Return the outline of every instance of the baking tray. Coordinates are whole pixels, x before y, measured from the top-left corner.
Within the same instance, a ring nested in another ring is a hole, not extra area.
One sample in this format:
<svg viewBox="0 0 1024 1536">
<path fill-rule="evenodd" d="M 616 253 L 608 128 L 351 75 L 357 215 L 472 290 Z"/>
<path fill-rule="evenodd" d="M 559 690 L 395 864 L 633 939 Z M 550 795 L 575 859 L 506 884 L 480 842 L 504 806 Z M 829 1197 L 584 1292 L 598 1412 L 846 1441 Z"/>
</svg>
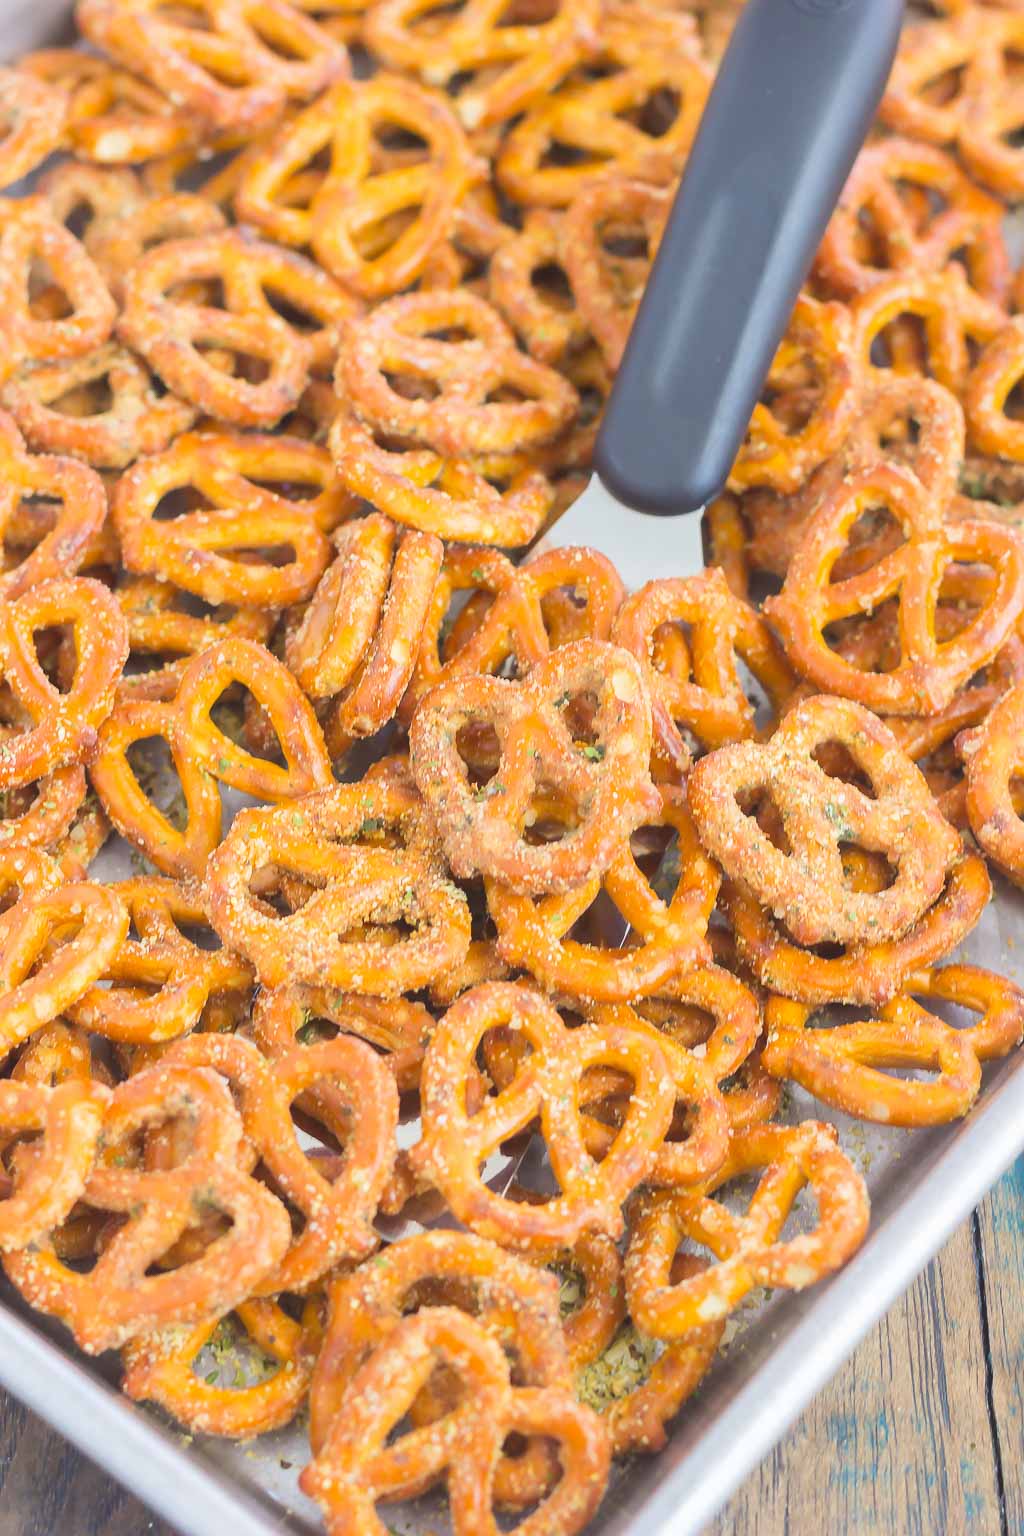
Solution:
<svg viewBox="0 0 1024 1536">
<path fill-rule="evenodd" d="M 805 1292 L 751 1300 L 728 1325 L 725 1346 L 699 1391 L 678 1417 L 668 1448 L 657 1458 L 637 1459 L 618 1469 L 591 1531 L 594 1536 L 696 1536 L 957 1227 L 1024 1148 L 1024 1050 L 985 1068 L 983 1092 L 969 1118 L 955 1126 L 915 1132 L 863 1126 L 822 1108 L 800 1090 L 787 1090 L 786 1120 L 820 1116 L 837 1124 L 844 1147 L 865 1174 L 872 1198 L 872 1227 L 862 1249 L 838 1276 Z M 318 1510 L 297 1491 L 297 1475 L 309 1454 L 302 1424 L 243 1445 L 183 1434 L 155 1410 L 133 1404 L 117 1392 L 117 1357 L 90 1360 L 79 1354 L 59 1325 L 29 1310 L 0 1277 L 0 1383 L 187 1536 L 279 1536 L 283 1532 L 322 1534 Z M 1015 942 L 1024 942 L 1024 895 L 997 879 L 995 898 L 960 955 L 1018 978 Z M 0 0 L 0 60 L 66 35 L 72 8 L 67 0 Z M 431 1500 L 386 1512 L 391 1530 L 416 1536 L 447 1527 L 442 1503 Z M 129 873 L 127 849 L 115 845 L 104 850 L 94 869 L 102 879 Z"/>
</svg>

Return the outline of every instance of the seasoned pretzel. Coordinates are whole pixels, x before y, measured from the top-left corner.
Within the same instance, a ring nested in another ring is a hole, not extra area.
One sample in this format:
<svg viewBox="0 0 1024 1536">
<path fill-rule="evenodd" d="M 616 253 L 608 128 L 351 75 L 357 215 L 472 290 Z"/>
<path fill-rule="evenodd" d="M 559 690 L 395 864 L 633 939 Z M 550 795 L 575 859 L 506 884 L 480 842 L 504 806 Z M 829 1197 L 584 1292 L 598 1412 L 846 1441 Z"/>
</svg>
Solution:
<svg viewBox="0 0 1024 1536">
<path fill-rule="evenodd" d="M 1024 427 L 1008 409 L 1008 400 L 1024 375 L 1024 320 L 1018 317 L 1009 321 L 983 351 L 969 377 L 964 401 L 972 447 L 982 453 L 1017 462 L 1024 460 Z"/>
<path fill-rule="evenodd" d="M 920 373 L 930 376 L 962 398 L 971 365 L 969 343 L 986 346 L 1007 323 L 1004 309 L 970 287 L 963 269 L 952 262 L 936 273 L 911 271 L 881 282 L 861 293 L 850 305 L 855 331 L 855 347 L 863 368 L 890 367 L 903 374 Z M 906 320 L 920 321 L 921 335 L 903 325 Z"/>
<path fill-rule="evenodd" d="M 571 1244 L 582 1231 L 593 1229 L 615 1236 L 622 1232 L 621 1202 L 646 1175 L 671 1119 L 675 1090 L 663 1050 L 651 1035 L 613 1025 L 590 1025 L 568 1032 L 553 1008 L 540 995 L 507 983 L 490 983 L 463 995 L 441 1020 L 426 1052 L 421 1083 L 422 1140 L 411 1153 L 413 1169 L 439 1187 L 456 1216 L 473 1230 L 519 1249 L 552 1242 Z M 561 1194 L 541 1206 L 520 1205 L 492 1192 L 480 1179 L 479 1165 L 501 1143 L 538 1117 Z M 580 1077 L 593 1066 L 617 1068 L 632 1080 L 632 1092 L 621 1124 L 605 1156 L 597 1162 L 587 1152 L 576 1099 Z M 510 1025 L 520 1031 L 533 1049 L 509 1085 L 473 1115 L 466 1099 L 467 1071 L 484 1036 L 495 1027 Z"/>
<path fill-rule="evenodd" d="M 266 147 L 254 155 L 243 174 L 236 201 L 239 216 L 289 245 L 312 246 L 324 267 L 355 293 L 374 299 L 398 292 L 420 277 L 439 244 L 453 234 L 456 211 L 477 171 L 477 161 L 448 101 L 440 94 L 388 75 L 356 83 L 340 82 L 292 121 L 282 126 Z M 414 135 L 426 148 L 410 162 L 380 165 L 379 135 L 389 130 Z M 307 166 L 323 153 L 329 154 L 329 170 L 310 179 Z"/>
<path fill-rule="evenodd" d="M 1021 743 L 1024 738 L 1024 683 L 1018 683 L 997 702 L 981 724 L 959 736 L 956 745 L 964 763 L 966 780 L 966 810 L 972 832 L 985 853 L 1017 884 L 1024 884 L 1024 829 L 1015 804 L 1013 792 L 1017 776 L 1024 771 Z"/>
<path fill-rule="evenodd" d="M 657 757 L 673 774 L 687 770 L 691 756 L 683 732 L 692 733 L 703 748 L 712 748 L 756 735 L 754 710 L 741 685 L 735 657 L 740 659 L 764 688 L 778 713 L 796 685 L 780 647 L 756 611 L 730 591 L 725 576 L 711 567 L 695 577 L 653 580 L 625 600 L 612 628 L 613 639 L 640 660 L 651 697 Z"/>
<path fill-rule="evenodd" d="M 0 1251 L 7 1253 L 23 1250 L 44 1239 L 51 1230 L 63 1223 L 84 1191 L 97 1151 L 108 1093 L 104 1086 L 89 1081 L 69 1080 L 52 1087 L 28 1080 L 0 1082 L 0 1133 L 6 1145 L 14 1138 L 35 1133 L 39 1139 L 17 1145 L 32 1154 L 25 1165 L 17 1165 L 12 1189 L 0 1202 Z"/>
<path fill-rule="evenodd" d="M 210 1071 L 160 1064 L 134 1075 L 116 1090 L 104 1118 L 104 1158 L 88 1180 L 84 1197 L 90 1207 L 127 1216 L 87 1274 L 66 1267 L 49 1244 L 4 1258 L 8 1277 L 31 1304 L 64 1321 L 86 1353 L 99 1353 L 171 1323 L 190 1324 L 221 1316 L 247 1297 L 280 1260 L 291 1239 L 290 1224 L 284 1206 L 241 1168 L 242 1126 L 224 1082 Z M 134 1167 L 130 1151 L 136 1133 L 177 1121 L 187 1127 L 186 1145 L 169 1169 L 149 1169 Z M 186 1229 L 211 1211 L 230 1217 L 231 1225 L 194 1258 L 158 1274 L 148 1273 Z"/>
<path fill-rule="evenodd" d="M 580 315 L 598 344 L 610 370 L 618 369 L 650 268 L 656 254 L 672 197 L 666 188 L 621 176 L 586 184 L 565 212 L 561 241 L 567 274 Z M 608 243 L 628 237 L 638 230 L 646 247 L 646 257 L 618 255 Z"/>
<path fill-rule="evenodd" d="M 162 454 L 137 462 L 120 480 L 111 512 L 121 543 L 123 562 L 129 570 L 161 577 L 213 604 L 228 602 L 243 607 L 280 606 L 310 596 L 328 564 L 331 548 L 325 532 L 343 515 L 347 503 L 331 485 L 330 460 L 323 450 L 300 439 L 225 432 L 204 432 L 182 436 Z M 269 489 L 268 480 L 310 489 L 314 495 L 296 501 Z M 165 499 L 184 493 L 187 508 L 169 519 L 164 508 Z M 283 564 L 274 554 L 283 548 L 293 553 Z"/>
<path fill-rule="evenodd" d="M 811 1011 L 806 1005 L 776 997 L 766 1004 L 767 1043 L 762 1058 L 765 1068 L 775 1076 L 796 1081 L 818 1099 L 860 1119 L 913 1127 L 941 1124 L 967 1113 L 981 1088 L 980 1062 L 1009 1053 L 1024 1036 L 1024 994 L 1009 981 L 973 966 L 949 966 L 913 973 L 899 994 L 879 1010 L 877 1020 L 808 1029 Z M 955 1029 L 916 1002 L 916 996 L 933 997 L 971 1009 L 983 1015 L 977 1026 Z M 884 1068 L 923 1068 L 938 1074 L 929 1082 L 890 1076 Z"/>
<path fill-rule="evenodd" d="M 51 214 L 43 198 L 9 201 L 0 212 L 0 312 L 5 355 L 0 362 L 0 382 L 25 361 L 45 362 L 84 356 L 109 340 L 117 315 L 115 303 L 101 275 L 79 240 Z M 55 317 L 36 312 L 33 282 L 43 270 L 64 301 Z"/>
<path fill-rule="evenodd" d="M 422 986 L 460 960 L 470 944 L 470 920 L 464 896 L 448 882 L 420 800 L 405 777 L 392 773 L 329 789 L 281 810 L 243 811 L 208 863 L 207 884 L 212 921 L 225 942 L 249 959 L 266 986 L 300 981 L 387 999 Z M 253 893 L 253 883 L 261 871 L 275 870 L 297 877 L 313 891 L 300 909 L 281 918 Z M 405 924 L 412 933 L 390 932 L 395 924 Z"/>
<path fill-rule="evenodd" d="M 6 188 L 28 176 L 61 144 L 69 104 L 63 92 L 28 74 L 21 67 L 17 70 L 4 68 L 0 73 L 0 186 Z"/>
<path fill-rule="evenodd" d="M 401 1092 L 417 1088 L 425 1048 L 436 1021 L 425 1005 L 405 999 L 385 999 L 338 993 L 334 990 L 296 984 L 260 990 L 253 1010 L 251 1034 L 262 1050 L 273 1058 L 288 1054 L 300 1045 L 308 1046 L 339 1032 L 355 1035 L 383 1053 L 384 1063 L 392 1073 Z"/>
<path fill-rule="evenodd" d="M 512 334 L 495 309 L 467 289 L 444 293 L 424 292 L 389 300 L 349 327 L 347 345 L 340 360 L 337 381 L 361 419 L 391 435 L 415 441 L 451 456 L 515 453 L 551 439 L 576 414 L 577 394 L 565 378 L 518 351 Z M 432 398 L 406 398 L 388 382 L 390 376 L 430 381 L 437 391 Z M 521 398 L 506 402 L 488 400 L 495 392 L 513 388 Z M 464 340 L 436 340 L 431 333 L 444 329 L 465 335 Z"/>
<path fill-rule="evenodd" d="M 118 701 L 142 698 L 168 701 L 174 698 L 190 657 L 233 635 L 267 644 L 274 626 L 274 611 L 254 608 L 232 608 L 222 604 L 202 615 L 189 610 L 188 595 L 169 582 L 146 576 L 126 576 L 115 593 L 127 620 L 130 650 L 129 662 L 118 688 Z"/>
<path fill-rule="evenodd" d="M 23 506 L 40 498 L 55 509 L 52 524 L 26 555 L 0 574 L 0 591 L 8 602 L 49 579 L 72 575 L 83 561 L 87 548 L 101 530 L 106 517 L 106 494 L 101 480 L 86 467 L 70 458 L 38 457 L 29 453 L 13 417 L 0 411 L 0 527 L 5 543 L 15 532 Z"/>
<path fill-rule="evenodd" d="M 941 509 L 928 499 L 917 479 L 894 465 L 883 465 L 851 476 L 827 498 L 812 518 L 793 557 L 782 593 L 766 601 L 764 611 L 782 632 L 789 659 L 820 688 L 834 691 L 875 709 L 895 714 L 923 714 L 943 709 L 959 687 L 1000 650 L 1018 620 L 1024 598 L 1024 547 L 1015 531 L 985 520 L 943 523 Z M 831 650 L 825 638 L 826 626 L 855 615 L 872 613 L 892 598 L 898 601 L 901 657 L 889 672 L 863 671 Z M 848 547 L 851 531 L 865 512 L 882 506 L 901 527 L 905 541 L 858 574 L 832 580 L 833 566 Z M 957 633 L 943 642 L 936 633 L 936 611 L 944 586 L 960 565 L 980 564 L 992 575 L 989 587 Z"/>
<path fill-rule="evenodd" d="M 610 1458 L 609 1444 L 599 1418 L 563 1388 L 511 1387 L 509 1365 L 500 1346 L 480 1324 L 454 1308 L 437 1307 L 402 1320 L 356 1372 L 316 1460 L 301 1474 L 300 1487 L 322 1504 L 332 1536 L 358 1527 L 371 1536 L 381 1536 L 385 1529 L 373 1509 L 378 1498 L 399 1499 L 416 1495 L 446 1475 L 453 1530 L 460 1536 L 498 1531 L 492 1511 L 495 1475 L 504 1439 L 511 1433 L 548 1436 L 555 1441 L 562 1477 L 531 1519 L 537 1529 L 572 1535 L 586 1523 L 603 1496 Z M 458 1406 L 434 1424 L 389 1444 L 389 1437 L 441 1361 L 457 1377 Z"/>
<path fill-rule="evenodd" d="M 739 954 L 765 987 L 786 996 L 815 1005 L 837 1002 L 879 1006 L 898 993 L 908 975 L 947 956 L 976 925 L 993 892 L 984 859 L 968 852 L 953 866 L 940 899 L 902 939 L 879 944 L 859 943 L 833 957 L 824 957 L 793 944 L 758 903 L 737 886 L 727 882 L 723 888 L 723 905 L 735 933 Z"/>
<path fill-rule="evenodd" d="M 778 1289 L 804 1289 L 840 1267 L 860 1245 L 868 1226 L 869 1202 L 863 1179 L 840 1149 L 835 1129 L 819 1122 L 806 1121 L 796 1127 L 760 1126 L 734 1139 L 726 1164 L 700 1192 L 657 1194 L 641 1212 L 631 1237 L 625 1268 L 628 1304 L 636 1324 L 653 1337 L 672 1339 L 732 1312 L 753 1287 L 763 1285 Z M 781 1235 L 797 1194 L 809 1184 L 817 1204 L 818 1222 L 811 1232 L 784 1240 Z M 671 1266 L 681 1242 L 687 1238 L 711 1250 L 718 1262 L 673 1284 Z M 735 1216 L 712 1195 L 731 1180 L 764 1169 L 744 1216 Z"/>
<path fill-rule="evenodd" d="M 294 1419 L 307 1395 L 321 1337 L 319 1307 L 315 1300 L 307 1301 L 300 1321 L 295 1321 L 274 1300 L 256 1299 L 240 1303 L 227 1317 L 184 1330 L 176 1326 L 132 1340 L 124 1350 L 125 1372 L 120 1389 L 133 1400 L 155 1402 L 194 1432 L 241 1440 L 282 1428 Z M 261 1379 L 239 1385 L 224 1380 L 221 1365 L 201 1376 L 195 1370 L 197 1359 L 228 1328 L 237 1323 L 238 1330 L 276 1367 Z"/>
<path fill-rule="evenodd" d="M 590 329 L 568 289 L 568 258 L 565 242 L 566 235 L 563 217 L 553 211 L 539 208 L 528 211 L 521 231 L 502 243 L 494 253 L 488 267 L 488 297 L 524 342 L 530 354 L 542 363 L 556 366 L 566 355 L 585 346 Z M 559 270 L 564 288 L 543 280 L 554 268 Z"/>
<path fill-rule="evenodd" d="M 1009 284 L 1009 265 L 1001 230 L 1003 211 L 999 203 L 976 187 L 948 154 L 913 139 L 887 138 L 867 145 L 859 156 L 821 244 L 815 266 L 816 275 L 836 297 L 850 299 L 898 272 L 939 272 L 962 250 L 971 284 L 982 296 L 1004 304 Z"/>
<path fill-rule="evenodd" d="M 554 992 L 601 1002 L 628 1002 L 657 993 L 687 969 L 710 958 L 705 934 L 718 891 L 719 874 L 700 848 L 682 791 L 663 785 L 660 811 L 648 819 L 651 825 L 668 829 L 677 837 L 678 881 L 667 902 L 658 892 L 627 840 L 622 846 L 602 879 L 594 878 L 570 893 L 531 899 L 489 880 L 485 885 L 489 909 L 498 930 L 497 953 L 508 963 L 527 969 Z M 622 929 L 612 926 L 611 944 L 601 926 L 598 899 L 604 892 L 631 931 L 629 942 L 621 943 Z M 598 933 L 577 938 L 577 925 L 584 916 L 593 920 Z"/>
<path fill-rule="evenodd" d="M 49 580 L 0 606 L 0 666 L 5 680 L 28 722 L 23 728 L 4 726 L 0 735 L 0 786 L 24 786 L 78 760 L 95 745 L 97 729 L 112 709 L 116 684 L 127 654 L 127 634 L 124 620 L 112 595 L 97 582 L 87 579 Z M 73 668 L 62 689 L 55 686 L 43 668 L 36 646 L 36 635 L 50 626 L 68 626 L 73 647 Z"/>
<path fill-rule="evenodd" d="M 158 0 L 81 0 L 76 17 L 83 34 L 101 49 L 148 79 L 198 116 L 210 129 L 252 132 L 280 112 L 288 99 L 310 98 L 349 68 L 345 47 L 286 0 L 191 0 L 185 11 L 168 11 Z"/>
<path fill-rule="evenodd" d="M 418 707 L 410 731 L 411 769 L 436 823 L 451 868 L 460 877 L 483 872 L 519 894 L 565 892 L 606 869 L 620 844 L 658 803 L 647 773 L 651 738 L 649 704 L 638 665 L 625 651 L 590 641 L 578 641 L 557 649 L 519 684 L 486 677 L 456 679 L 435 689 Z M 474 789 L 458 749 L 458 732 L 489 725 L 497 732 L 499 756 L 496 776 Z M 565 834 L 557 841 L 536 846 L 525 839 L 537 797 L 543 790 L 566 803 Z M 571 708 L 580 698 L 597 701 L 584 743 L 577 742 Z"/>
<path fill-rule="evenodd" d="M 35 52 L 21 59 L 17 68 L 58 92 L 64 101 L 63 140 L 71 150 L 89 161 L 119 165 L 135 164 L 177 151 L 197 140 L 196 122 L 156 87 L 105 60 L 74 48 L 56 48 Z"/>
</svg>

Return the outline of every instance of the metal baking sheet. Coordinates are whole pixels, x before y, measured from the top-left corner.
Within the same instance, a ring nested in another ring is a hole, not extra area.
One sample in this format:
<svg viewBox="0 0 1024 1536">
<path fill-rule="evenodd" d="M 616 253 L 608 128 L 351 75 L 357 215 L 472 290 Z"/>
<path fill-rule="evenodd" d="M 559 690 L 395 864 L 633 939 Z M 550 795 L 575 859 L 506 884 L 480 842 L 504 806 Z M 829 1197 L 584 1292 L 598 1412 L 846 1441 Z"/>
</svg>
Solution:
<svg viewBox="0 0 1024 1536">
<path fill-rule="evenodd" d="M 1024 1147 L 1024 1052 L 985 1068 L 983 1092 L 970 1118 L 956 1125 L 918 1133 L 860 1125 L 821 1107 L 800 1090 L 788 1090 L 785 1119 L 819 1116 L 837 1123 L 844 1147 L 864 1173 L 872 1196 L 872 1225 L 863 1248 L 839 1275 L 805 1293 L 752 1299 L 729 1324 L 725 1346 L 698 1393 L 678 1417 L 668 1448 L 659 1457 L 634 1459 L 618 1469 L 592 1530 L 594 1536 L 696 1536 L 966 1216 Z M 270 1536 L 280 1532 L 321 1533 L 318 1509 L 298 1492 L 297 1475 L 309 1454 L 303 1422 L 243 1445 L 182 1433 L 157 1411 L 135 1405 L 119 1395 L 117 1358 L 88 1359 L 77 1352 L 62 1328 L 32 1311 L 0 1280 L 0 1383 L 188 1536 Z M 995 899 L 960 955 L 1019 979 L 1024 950 L 1024 895 L 997 881 Z M 66 33 L 72 7 L 64 0 L 0 0 L 0 58 L 9 58 Z M 433 1500 L 386 1511 L 390 1528 L 414 1536 L 446 1526 L 442 1506 Z M 94 870 L 103 879 L 130 872 L 126 847 L 105 848 Z"/>
</svg>

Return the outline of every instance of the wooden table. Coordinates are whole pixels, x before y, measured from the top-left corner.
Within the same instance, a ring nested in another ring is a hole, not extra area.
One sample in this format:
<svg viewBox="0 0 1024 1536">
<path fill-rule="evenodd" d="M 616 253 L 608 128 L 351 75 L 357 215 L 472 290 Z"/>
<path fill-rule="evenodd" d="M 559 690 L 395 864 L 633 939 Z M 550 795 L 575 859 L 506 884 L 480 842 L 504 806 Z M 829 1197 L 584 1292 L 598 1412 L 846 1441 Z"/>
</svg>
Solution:
<svg viewBox="0 0 1024 1536">
<path fill-rule="evenodd" d="M 1024 1531 L 1024 1164 L 1023 1158 L 858 1351 L 832 1385 L 820 1395 L 783 1443 L 746 1482 L 707 1536 L 819 1536 L 826 1531 L 858 1536 L 1020 1536 Z M 174 1536 L 168 1528 L 12 1401 L 0 1398 L 0 1536 Z"/>
</svg>

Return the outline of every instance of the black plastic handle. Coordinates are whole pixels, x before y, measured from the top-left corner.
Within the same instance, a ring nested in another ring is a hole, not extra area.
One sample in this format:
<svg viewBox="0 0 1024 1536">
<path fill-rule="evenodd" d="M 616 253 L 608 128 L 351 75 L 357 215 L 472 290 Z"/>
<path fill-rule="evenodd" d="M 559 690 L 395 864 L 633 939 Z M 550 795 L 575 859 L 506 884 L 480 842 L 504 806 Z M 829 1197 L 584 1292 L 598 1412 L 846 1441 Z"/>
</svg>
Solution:
<svg viewBox="0 0 1024 1536">
<path fill-rule="evenodd" d="M 617 498 L 636 510 L 670 516 L 699 508 L 724 485 L 818 244 L 875 114 L 895 53 L 903 12 L 903 0 L 748 0 L 713 88 L 615 385 L 596 448 L 595 463 L 602 480 Z"/>
</svg>

